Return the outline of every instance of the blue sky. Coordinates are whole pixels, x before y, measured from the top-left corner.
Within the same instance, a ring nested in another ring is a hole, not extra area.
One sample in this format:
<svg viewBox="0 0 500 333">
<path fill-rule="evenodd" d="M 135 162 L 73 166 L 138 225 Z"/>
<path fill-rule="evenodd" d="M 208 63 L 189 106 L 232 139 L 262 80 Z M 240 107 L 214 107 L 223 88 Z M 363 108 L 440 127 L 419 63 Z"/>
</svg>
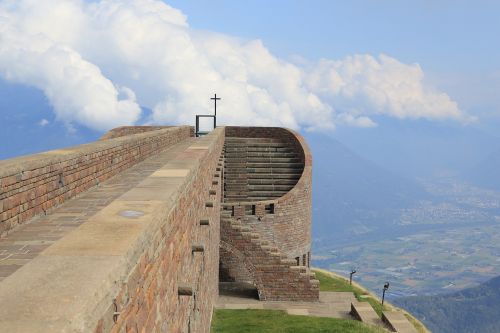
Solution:
<svg viewBox="0 0 500 333">
<path fill-rule="evenodd" d="M 215 0 L 211 1 L 200 1 L 179 0 L 167 2 L 186 13 L 192 27 L 218 31 L 249 38 L 261 38 L 271 50 L 282 57 L 297 54 L 311 58 L 337 58 L 356 53 L 387 54 L 395 56 L 406 62 L 419 62 L 427 68 L 441 71 L 472 70 L 489 70 L 492 66 L 499 69 L 500 49 L 496 42 L 500 28 L 498 17 L 500 10 L 500 3 L 493 1 L 386 1 L 359 1 L 286 1 L 282 0 L 270 1 L 255 0 L 246 2 Z"/>
<path fill-rule="evenodd" d="M 349 1 L 313 0 L 309 1 L 263 0 L 244 1 L 206 0 L 175 0 L 167 2 L 185 12 L 191 25 L 195 28 L 213 30 L 247 38 L 260 38 L 273 53 L 285 58 L 297 55 L 311 59 L 328 58 L 341 58 L 353 54 L 366 53 L 376 55 L 382 53 L 387 54 L 407 63 L 419 63 L 432 83 L 447 92 L 463 106 L 484 116 L 500 117 L 500 2 L 483 0 L 475 1 L 457 0 L 433 1 L 429 0 L 411 1 L 384 0 L 380 1 L 357 0 Z"/>
<path fill-rule="evenodd" d="M 16 128 L 36 127 L 36 133 L 58 130 L 72 135 L 89 130 L 93 137 L 115 126 L 139 124 L 191 124 L 195 114 L 211 110 L 210 96 L 216 91 L 222 98 L 219 124 L 277 125 L 313 132 L 383 128 L 384 118 L 410 123 L 416 120 L 479 128 L 495 133 L 500 120 L 500 53 L 498 38 L 500 34 L 500 3 L 493 1 L 259 1 L 185 0 L 168 1 L 168 7 L 159 0 L 120 0 L 78 2 L 67 0 L 5 0 L 0 3 L 0 85 L 3 107 L 0 111 L 2 124 L 18 120 L 19 124 L 2 128 L 2 136 L 14 137 L 20 133 Z M 33 100 L 30 106 L 19 101 Z"/>
</svg>

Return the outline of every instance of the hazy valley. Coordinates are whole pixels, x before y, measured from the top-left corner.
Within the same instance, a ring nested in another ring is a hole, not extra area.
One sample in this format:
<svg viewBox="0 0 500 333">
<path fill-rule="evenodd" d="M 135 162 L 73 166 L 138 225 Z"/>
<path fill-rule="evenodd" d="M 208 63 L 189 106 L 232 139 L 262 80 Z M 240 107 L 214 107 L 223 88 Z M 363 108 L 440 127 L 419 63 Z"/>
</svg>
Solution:
<svg viewBox="0 0 500 333">
<path fill-rule="evenodd" d="M 498 175 L 490 172 L 491 182 L 484 182 L 484 176 L 477 181 L 472 176 L 493 158 L 498 140 L 494 137 L 475 138 L 476 145 L 470 145 L 471 153 L 462 147 L 453 154 L 449 151 L 440 158 L 429 160 L 430 165 L 425 163 L 425 145 L 429 146 L 430 134 L 426 133 L 426 143 L 421 142 L 422 148 L 415 147 L 417 140 L 410 129 L 406 138 L 392 144 L 365 138 L 367 155 L 374 151 L 394 151 L 394 145 L 404 145 L 410 142 L 413 147 L 412 161 L 381 160 L 376 163 L 357 152 L 334 138 L 308 137 L 315 157 L 313 245 L 315 265 L 336 271 L 347 276 L 352 269 L 357 269 L 355 279 L 380 295 L 384 282 L 389 281 L 391 286 L 387 297 L 411 311 L 418 308 L 417 316 L 440 332 L 450 332 L 446 328 L 440 329 L 431 322 L 436 318 L 424 315 L 426 310 L 435 312 L 438 306 L 432 307 L 420 306 L 428 301 L 424 295 L 442 295 L 476 286 L 500 274 L 500 192 L 497 185 Z M 457 308 L 452 299 L 438 305 L 444 307 Z M 460 164 L 460 154 L 467 156 L 476 155 L 476 161 L 465 159 Z M 424 297 L 416 300 L 400 298 L 415 295 Z M 452 132 L 450 137 L 462 135 L 458 129 Z M 422 165 L 412 171 L 410 167 L 417 162 Z M 431 144 L 429 149 L 444 149 Z M 402 167 L 405 172 L 390 171 Z M 455 317 L 450 314 L 446 320 L 453 321 Z M 484 145 L 484 140 L 490 140 L 490 144 Z M 494 164 L 486 169 L 495 170 Z M 384 166 L 380 166 L 380 161 L 386 161 Z M 402 166 L 408 162 L 408 169 Z M 451 311 L 459 316 L 459 311 Z"/>
</svg>

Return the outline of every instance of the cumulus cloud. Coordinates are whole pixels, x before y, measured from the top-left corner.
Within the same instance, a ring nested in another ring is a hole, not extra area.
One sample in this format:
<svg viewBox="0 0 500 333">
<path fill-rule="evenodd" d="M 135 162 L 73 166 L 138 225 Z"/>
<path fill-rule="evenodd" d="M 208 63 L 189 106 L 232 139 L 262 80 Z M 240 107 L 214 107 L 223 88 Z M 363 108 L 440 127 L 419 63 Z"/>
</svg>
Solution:
<svg viewBox="0 0 500 333">
<path fill-rule="evenodd" d="M 413 119 L 422 118 L 433 120 L 453 119 L 465 123 L 475 120 L 474 118 L 461 111 L 456 103 L 447 94 L 436 91 L 425 84 L 423 71 L 418 64 L 406 65 L 391 57 L 381 54 L 378 59 L 370 55 L 355 55 L 339 61 L 323 59 L 313 66 L 307 76 L 308 87 L 335 107 L 340 114 L 346 114 L 360 120 L 372 115 L 385 115 L 403 119 L 409 118 Z M 361 124 L 368 124 L 365 120 Z"/>
<path fill-rule="evenodd" d="M 274 56 L 259 40 L 247 41 L 214 32 L 200 31 L 190 28 L 186 16 L 181 12 L 158 0 L 106 0 L 87 2 L 80 0 L 4 0 L 0 5 L 0 75 L 6 79 L 34 86 L 44 91 L 55 111 L 57 118 L 69 124 L 76 123 L 99 130 L 137 123 L 141 115 L 140 104 L 153 110 L 148 122 L 160 124 L 193 123 L 195 114 L 209 112 L 212 107 L 209 98 L 215 92 L 222 97 L 218 122 L 229 124 L 274 125 L 313 130 L 331 129 L 338 124 L 373 128 L 377 124 L 369 117 L 383 115 L 401 118 L 453 119 L 464 123 L 471 120 L 447 94 L 432 89 L 425 84 L 423 70 L 417 65 L 407 65 L 387 56 L 358 55 L 339 60 L 322 60 L 316 63 L 294 64 Z"/>
</svg>

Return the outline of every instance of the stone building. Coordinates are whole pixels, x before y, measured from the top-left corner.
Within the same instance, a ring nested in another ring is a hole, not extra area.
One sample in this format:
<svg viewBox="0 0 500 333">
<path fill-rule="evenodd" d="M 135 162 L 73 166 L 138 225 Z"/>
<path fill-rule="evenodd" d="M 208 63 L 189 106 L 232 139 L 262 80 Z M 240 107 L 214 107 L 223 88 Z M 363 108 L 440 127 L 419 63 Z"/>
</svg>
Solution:
<svg viewBox="0 0 500 333">
<path fill-rule="evenodd" d="M 281 128 L 259 127 L 219 127 L 203 137 L 195 138 L 192 126 L 173 127 L 121 127 L 108 132 L 99 142 L 0 161 L 0 260 L 0 286 L 0 332 L 208 332 L 220 281 L 246 282 L 255 286 L 261 300 L 318 301 L 319 283 L 309 270 L 311 237 L 311 154 L 303 138 L 295 132 Z"/>
</svg>

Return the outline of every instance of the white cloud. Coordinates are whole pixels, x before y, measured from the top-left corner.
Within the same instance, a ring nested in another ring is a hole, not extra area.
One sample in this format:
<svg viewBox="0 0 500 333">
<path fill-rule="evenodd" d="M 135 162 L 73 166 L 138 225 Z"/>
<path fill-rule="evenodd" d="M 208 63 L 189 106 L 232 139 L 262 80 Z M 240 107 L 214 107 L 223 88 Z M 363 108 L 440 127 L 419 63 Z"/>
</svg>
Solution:
<svg viewBox="0 0 500 333">
<path fill-rule="evenodd" d="M 368 55 L 359 55 L 340 60 L 323 60 L 313 64 L 294 64 L 275 57 L 259 40 L 243 41 L 230 36 L 195 30 L 189 27 L 186 15 L 158 0 L 102 0 L 87 3 L 81 0 L 5 0 L 0 5 L 0 75 L 7 79 L 37 87 L 44 91 L 54 108 L 57 118 L 69 124 L 77 123 L 100 130 L 137 122 L 140 116 L 139 104 L 150 108 L 154 111 L 148 122 L 161 124 L 184 123 L 193 124 L 195 114 L 209 112 L 213 108 L 209 97 L 216 93 L 222 97 L 218 119 L 219 124 L 276 125 L 313 130 L 332 129 L 337 123 L 363 127 L 377 126 L 370 116 L 381 114 L 401 118 L 453 119 L 463 122 L 471 120 L 446 94 L 432 90 L 424 83 L 424 75 L 419 65 L 407 65 L 382 54 L 378 59 Z"/>
<path fill-rule="evenodd" d="M 447 94 L 436 91 L 427 85 L 424 80 L 424 73 L 418 64 L 408 65 L 386 55 L 381 55 L 377 58 L 369 55 L 356 55 L 337 61 L 324 59 L 313 65 L 307 77 L 308 87 L 330 103 L 340 113 L 346 113 L 354 117 L 358 116 L 385 115 L 403 119 L 425 118 L 431 120 L 453 119 L 465 123 L 475 120 L 459 109 L 458 104 L 451 99 Z"/>
<path fill-rule="evenodd" d="M 38 123 L 38 124 L 40 127 L 44 127 L 49 124 L 49 121 L 46 119 L 45 118 L 41 119 Z"/>
</svg>

